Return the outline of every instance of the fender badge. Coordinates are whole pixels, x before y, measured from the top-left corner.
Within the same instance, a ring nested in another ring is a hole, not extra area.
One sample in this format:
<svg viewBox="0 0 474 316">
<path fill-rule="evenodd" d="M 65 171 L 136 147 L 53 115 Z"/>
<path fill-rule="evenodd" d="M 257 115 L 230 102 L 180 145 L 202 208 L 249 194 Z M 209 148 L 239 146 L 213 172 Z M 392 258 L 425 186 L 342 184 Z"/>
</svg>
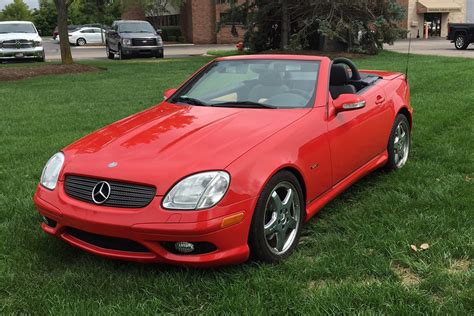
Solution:
<svg viewBox="0 0 474 316">
<path fill-rule="evenodd" d="M 108 164 L 108 168 L 113 168 L 117 166 L 119 164 L 116 162 L 112 162 Z"/>
</svg>

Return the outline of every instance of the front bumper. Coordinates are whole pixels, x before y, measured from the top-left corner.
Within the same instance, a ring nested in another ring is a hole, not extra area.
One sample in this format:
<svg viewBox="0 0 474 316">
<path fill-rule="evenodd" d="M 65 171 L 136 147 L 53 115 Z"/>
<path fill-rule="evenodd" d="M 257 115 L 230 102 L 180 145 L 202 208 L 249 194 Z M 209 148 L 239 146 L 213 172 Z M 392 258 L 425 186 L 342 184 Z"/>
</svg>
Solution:
<svg viewBox="0 0 474 316">
<path fill-rule="evenodd" d="M 133 56 L 141 56 L 145 55 L 150 56 L 154 56 L 163 55 L 164 51 L 163 46 L 122 46 L 122 50 L 123 54 Z"/>
<path fill-rule="evenodd" d="M 34 197 L 34 202 L 40 214 L 48 219 L 53 225 L 43 222 L 40 227 L 47 233 L 65 241 L 74 246 L 94 254 L 114 259 L 144 262 L 150 262 L 176 264 L 200 267 L 209 267 L 241 263 L 248 259 L 249 251 L 247 240 L 251 219 L 252 210 L 256 202 L 255 198 L 212 210 L 202 211 L 183 211 L 179 212 L 163 210 L 160 205 L 162 197 L 156 196 L 152 202 L 147 207 L 139 209 L 122 209 L 95 205 L 70 198 L 65 193 L 60 182 L 55 191 L 49 191 L 39 185 Z M 146 249 L 145 251 L 125 250 L 96 244 L 80 238 L 70 232 L 70 230 L 78 230 L 87 233 L 130 241 Z M 163 243 L 174 243 L 180 241 L 211 244 L 216 247 L 210 252 L 199 254 L 178 254 L 169 250 Z M 223 220 L 236 213 L 244 213 L 244 217 L 240 222 L 228 227 L 222 228 Z"/>
<path fill-rule="evenodd" d="M 9 48 L 0 48 L 0 60 L 24 59 L 41 59 L 45 56 L 44 49 L 43 47 L 36 47 L 32 48 L 13 49 Z"/>
</svg>

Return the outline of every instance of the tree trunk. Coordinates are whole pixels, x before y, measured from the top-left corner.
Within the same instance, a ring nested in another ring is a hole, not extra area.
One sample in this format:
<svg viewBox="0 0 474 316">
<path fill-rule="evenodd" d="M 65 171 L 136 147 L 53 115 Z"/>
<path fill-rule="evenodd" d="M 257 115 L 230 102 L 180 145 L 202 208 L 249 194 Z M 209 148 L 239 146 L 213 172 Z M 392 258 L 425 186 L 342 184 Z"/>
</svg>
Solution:
<svg viewBox="0 0 474 316">
<path fill-rule="evenodd" d="M 286 49 L 288 48 L 289 40 L 289 19 L 288 4 L 288 0 L 282 0 L 282 15 L 281 36 L 281 47 L 282 49 Z"/>
<path fill-rule="evenodd" d="M 69 41 L 68 37 L 68 21 L 67 23 L 68 15 L 68 9 L 66 4 L 66 0 L 54 0 L 57 12 L 58 18 L 58 30 L 60 38 L 60 47 L 62 64 L 73 64 L 73 60 Z"/>
</svg>

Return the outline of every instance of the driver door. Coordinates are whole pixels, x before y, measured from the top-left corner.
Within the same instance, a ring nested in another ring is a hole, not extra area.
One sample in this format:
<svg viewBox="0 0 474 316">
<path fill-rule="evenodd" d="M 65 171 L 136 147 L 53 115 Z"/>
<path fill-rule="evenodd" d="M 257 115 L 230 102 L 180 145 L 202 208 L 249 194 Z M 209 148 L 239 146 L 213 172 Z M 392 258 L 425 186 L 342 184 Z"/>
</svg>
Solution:
<svg viewBox="0 0 474 316">
<path fill-rule="evenodd" d="M 387 126 L 391 126 L 391 117 L 390 108 L 385 99 L 385 92 L 377 84 L 360 95 L 366 99 L 366 104 L 364 108 L 336 113 L 333 105 L 333 101 L 331 97 L 329 103 L 328 127 L 333 175 L 333 186 L 341 181 L 369 162 L 372 159 L 383 152 L 387 147 L 388 138 L 385 132 Z"/>
</svg>

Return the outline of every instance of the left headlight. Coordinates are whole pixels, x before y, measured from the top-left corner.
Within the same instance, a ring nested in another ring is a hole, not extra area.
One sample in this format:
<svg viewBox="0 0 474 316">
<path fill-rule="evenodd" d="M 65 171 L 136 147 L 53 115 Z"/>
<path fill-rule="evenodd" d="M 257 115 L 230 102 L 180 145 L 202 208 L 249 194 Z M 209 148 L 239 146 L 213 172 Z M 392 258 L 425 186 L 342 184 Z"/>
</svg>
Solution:
<svg viewBox="0 0 474 316">
<path fill-rule="evenodd" d="M 173 187 L 165 197 L 163 200 L 163 207 L 167 209 L 194 210 L 199 210 L 212 207 L 220 201 L 226 193 L 230 183 L 230 176 L 227 172 L 221 171 L 212 171 L 192 175 L 182 180 Z"/>
<path fill-rule="evenodd" d="M 64 155 L 62 152 L 58 152 L 49 159 L 44 168 L 42 174 L 40 184 L 49 190 L 54 190 L 56 187 L 60 172 L 64 162 Z"/>
<path fill-rule="evenodd" d="M 36 40 L 34 41 L 35 47 L 41 47 L 42 45 L 42 41 Z"/>
</svg>

